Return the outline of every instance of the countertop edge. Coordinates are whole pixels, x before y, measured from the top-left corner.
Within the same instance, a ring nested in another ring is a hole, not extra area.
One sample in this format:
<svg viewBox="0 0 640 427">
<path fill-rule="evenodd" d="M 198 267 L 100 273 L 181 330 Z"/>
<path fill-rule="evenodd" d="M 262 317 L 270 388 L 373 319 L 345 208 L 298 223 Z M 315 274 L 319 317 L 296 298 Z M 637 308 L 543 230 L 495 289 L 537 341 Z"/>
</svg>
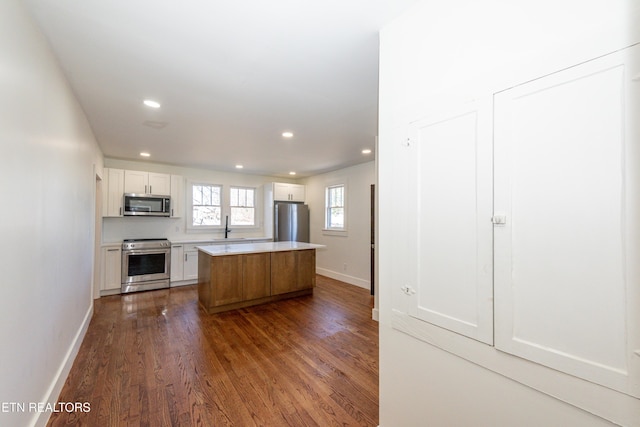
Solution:
<svg viewBox="0 0 640 427">
<path fill-rule="evenodd" d="M 264 253 L 290 251 L 306 250 L 324 248 L 327 246 L 317 244 L 298 242 L 265 242 L 263 243 L 238 243 L 222 245 L 212 245 L 198 246 L 197 249 L 210 256 L 220 256 L 246 254 L 257 253 Z"/>
</svg>

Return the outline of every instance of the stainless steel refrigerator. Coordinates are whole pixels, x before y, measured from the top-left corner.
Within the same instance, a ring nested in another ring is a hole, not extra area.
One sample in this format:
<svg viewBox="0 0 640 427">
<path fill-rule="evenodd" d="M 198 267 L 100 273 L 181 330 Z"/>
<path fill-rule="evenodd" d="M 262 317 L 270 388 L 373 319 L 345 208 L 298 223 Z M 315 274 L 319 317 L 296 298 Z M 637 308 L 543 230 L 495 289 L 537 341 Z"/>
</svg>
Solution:
<svg viewBox="0 0 640 427">
<path fill-rule="evenodd" d="M 307 205 L 302 203 L 279 202 L 275 202 L 274 207 L 274 241 L 287 241 L 310 242 L 309 227 L 309 210 Z"/>
</svg>

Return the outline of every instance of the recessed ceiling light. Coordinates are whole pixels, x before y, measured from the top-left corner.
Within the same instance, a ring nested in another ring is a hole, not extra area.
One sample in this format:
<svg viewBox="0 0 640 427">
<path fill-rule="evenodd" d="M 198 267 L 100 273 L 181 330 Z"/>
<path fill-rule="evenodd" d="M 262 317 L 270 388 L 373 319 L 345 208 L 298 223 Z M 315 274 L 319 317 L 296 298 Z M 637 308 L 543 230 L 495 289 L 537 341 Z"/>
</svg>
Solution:
<svg viewBox="0 0 640 427">
<path fill-rule="evenodd" d="M 160 108 L 161 104 L 157 102 L 152 100 L 147 99 L 142 103 L 147 106 L 153 108 Z"/>
<path fill-rule="evenodd" d="M 242 169 L 243 167 L 243 165 L 239 164 L 235 165 L 235 168 L 238 169 Z"/>
<path fill-rule="evenodd" d="M 288 131 L 282 133 L 282 136 L 286 138 L 290 138 L 293 137 L 293 133 Z"/>
<path fill-rule="evenodd" d="M 292 171 L 288 173 L 290 174 L 288 175 L 296 175 L 296 172 Z"/>
<path fill-rule="evenodd" d="M 145 157 L 150 157 L 150 153 L 146 152 L 142 152 L 141 151 L 140 156 Z"/>
<path fill-rule="evenodd" d="M 370 149 L 363 149 L 362 152 L 362 154 L 369 154 L 373 151 Z"/>
</svg>

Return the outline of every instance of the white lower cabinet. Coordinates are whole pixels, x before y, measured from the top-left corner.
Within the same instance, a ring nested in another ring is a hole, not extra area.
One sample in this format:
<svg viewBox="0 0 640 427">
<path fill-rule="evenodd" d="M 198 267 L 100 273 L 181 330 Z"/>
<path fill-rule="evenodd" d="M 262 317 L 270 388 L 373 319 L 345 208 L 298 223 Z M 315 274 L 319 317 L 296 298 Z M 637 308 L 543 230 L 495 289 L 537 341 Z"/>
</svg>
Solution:
<svg viewBox="0 0 640 427">
<path fill-rule="evenodd" d="M 191 242 L 193 243 L 175 244 L 172 245 L 171 258 L 171 279 L 172 284 L 179 282 L 186 282 L 182 284 L 190 284 L 197 280 L 198 276 L 198 253 L 197 246 L 200 246 L 214 244 L 214 242 Z"/>
<path fill-rule="evenodd" d="M 184 252 L 183 245 L 172 245 L 171 249 L 170 276 L 170 282 L 182 281 L 183 279 L 184 264 L 183 263 L 183 256 Z"/>
<path fill-rule="evenodd" d="M 103 270 L 101 287 L 101 291 L 105 293 L 116 293 L 112 291 L 119 291 L 121 288 L 121 275 L 122 253 L 121 246 L 116 247 L 104 247 L 102 250 L 102 260 Z"/>
<path fill-rule="evenodd" d="M 196 280 L 198 277 L 198 250 L 190 250 L 184 252 L 184 280 Z"/>
</svg>

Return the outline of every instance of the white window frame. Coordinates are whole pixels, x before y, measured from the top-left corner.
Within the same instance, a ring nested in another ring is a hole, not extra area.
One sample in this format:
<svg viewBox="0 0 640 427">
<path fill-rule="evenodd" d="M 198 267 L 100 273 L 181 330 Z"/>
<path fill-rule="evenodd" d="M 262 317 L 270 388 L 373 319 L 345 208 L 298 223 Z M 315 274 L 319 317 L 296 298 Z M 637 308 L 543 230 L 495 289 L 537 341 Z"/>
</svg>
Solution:
<svg viewBox="0 0 640 427">
<path fill-rule="evenodd" d="M 229 226 L 236 228 L 256 228 L 258 221 L 258 216 L 259 212 L 257 208 L 257 190 L 255 187 L 243 186 L 239 186 L 235 185 L 230 187 L 229 192 L 229 215 L 230 219 Z M 240 224 L 235 224 L 231 221 L 233 221 L 232 212 L 234 208 L 249 208 L 253 209 L 254 213 L 254 220 L 253 224 L 248 224 L 244 225 Z M 253 206 L 232 205 L 232 197 L 231 193 L 235 190 L 251 190 L 253 193 Z"/>
<path fill-rule="evenodd" d="M 323 234 L 328 235 L 346 235 L 348 224 L 348 211 L 347 207 L 348 203 L 348 188 L 346 182 L 341 181 L 327 184 L 325 188 L 324 222 Z M 332 227 L 330 224 L 330 216 L 329 211 L 331 207 L 329 205 L 329 194 L 331 190 L 338 187 L 342 187 L 343 191 L 343 204 L 342 206 L 344 218 L 344 222 L 342 227 Z"/>
<path fill-rule="evenodd" d="M 187 208 L 187 230 L 194 231 L 205 231 L 216 230 L 224 227 L 223 219 L 225 210 L 224 209 L 224 198 L 223 185 L 199 181 L 188 181 L 187 189 L 188 187 Z M 205 186 L 218 187 L 220 191 L 220 205 L 221 219 L 219 225 L 193 225 L 193 186 Z"/>
</svg>

